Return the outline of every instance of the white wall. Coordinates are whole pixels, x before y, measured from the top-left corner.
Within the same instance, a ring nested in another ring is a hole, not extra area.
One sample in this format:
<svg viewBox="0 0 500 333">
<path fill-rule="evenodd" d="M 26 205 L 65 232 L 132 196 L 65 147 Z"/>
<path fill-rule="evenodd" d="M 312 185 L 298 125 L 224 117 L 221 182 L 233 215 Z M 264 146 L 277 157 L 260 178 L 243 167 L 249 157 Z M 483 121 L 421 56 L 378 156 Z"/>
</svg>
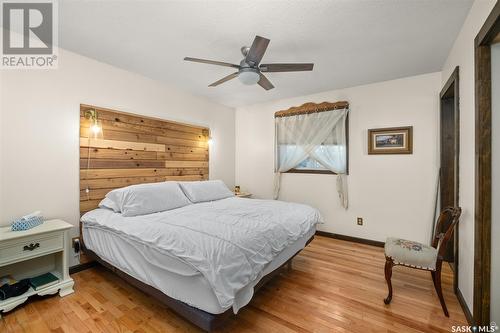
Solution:
<svg viewBox="0 0 500 333">
<path fill-rule="evenodd" d="M 3 96 L 2 92 L 3 92 L 2 86 L 3 80 L 3 72 L 4 71 L 0 70 L 0 216 L 2 216 L 3 206 L 3 199 L 1 187 L 3 186 L 3 171 L 2 173 L 3 165 L 2 140 L 3 136 L 1 133 L 2 127 L 3 111 L 3 107 L 1 101 L 3 100 Z M 2 29 L 0 29 L 0 33 L 3 33 Z"/>
<path fill-rule="evenodd" d="M 492 185 L 492 202 L 496 203 L 500 202 L 500 95 L 498 92 L 500 92 L 500 43 L 492 46 L 492 54 L 491 58 L 492 72 L 492 92 L 496 92 L 492 94 Z M 500 259 L 493 254 L 491 265 L 491 298 L 490 307 L 491 321 L 500 322 L 500 286 L 498 282 L 500 279 Z M 500 207 L 496 204 L 492 204 L 491 249 L 491 253 L 496 254 L 500 253 Z"/>
<path fill-rule="evenodd" d="M 280 199 L 306 203 L 318 208 L 327 222 L 319 228 L 329 232 L 381 241 L 390 236 L 402 237 L 429 243 L 433 215 L 438 164 L 437 155 L 438 94 L 441 88 L 441 73 L 429 74 L 311 95 L 238 108 L 236 114 L 236 183 L 259 198 L 272 198 L 274 159 L 273 147 L 274 133 L 274 112 L 308 102 L 314 102 L 347 100 L 350 104 L 349 171 L 348 181 L 349 199 L 349 208 L 346 212 L 340 207 L 335 186 L 335 176 L 314 174 L 284 174 L 282 178 L 282 189 Z M 371 128 L 401 126 L 414 125 L 414 153 L 410 155 L 367 155 L 367 129 Z M 364 226 L 356 226 L 357 216 L 364 218 Z"/>
<path fill-rule="evenodd" d="M 459 288 L 471 311 L 473 310 L 473 281 L 474 259 L 474 142 L 474 128 L 475 124 L 474 111 L 474 39 L 497 1 L 493 0 L 476 0 L 473 5 L 446 61 L 442 71 L 442 85 L 446 82 L 456 66 L 460 66 L 460 97 L 460 132 L 459 191 L 459 203 L 462 208 L 462 215 L 459 226 Z"/>
<path fill-rule="evenodd" d="M 211 148 L 210 163 L 210 177 L 224 180 L 228 186 L 234 186 L 234 110 L 186 93 L 136 74 L 131 73 L 61 49 L 59 55 L 59 68 L 55 70 L 9 70 L 2 73 L 1 105 L 2 117 L 0 142 L 3 162 L 1 171 L 2 181 L 0 193 L 3 197 L 0 219 L 0 223 L 7 224 L 14 218 L 38 209 L 48 218 L 61 218 L 77 226 L 79 219 L 79 104 L 84 103 L 150 116 L 208 126 L 211 130 L 214 143 Z M 77 235 L 77 227 L 71 233 Z"/>
</svg>

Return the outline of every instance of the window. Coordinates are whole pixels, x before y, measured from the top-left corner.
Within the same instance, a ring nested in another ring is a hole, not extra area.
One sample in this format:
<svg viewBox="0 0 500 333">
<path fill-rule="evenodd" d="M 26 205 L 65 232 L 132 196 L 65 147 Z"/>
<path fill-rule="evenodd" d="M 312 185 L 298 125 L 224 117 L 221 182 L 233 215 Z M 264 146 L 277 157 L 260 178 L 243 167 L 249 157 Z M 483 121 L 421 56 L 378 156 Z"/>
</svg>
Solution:
<svg viewBox="0 0 500 333">
<path fill-rule="evenodd" d="M 342 109 L 304 114 L 287 117 L 276 118 L 277 172 L 304 173 L 347 174 L 348 170 L 348 109 Z"/>
<path fill-rule="evenodd" d="M 331 171 L 320 162 L 314 159 L 314 157 L 308 157 L 301 162 L 294 168 L 286 171 L 292 173 L 328 173 L 335 174 L 336 172 Z M 347 155 L 347 151 L 346 147 L 342 147 L 337 145 L 322 144 L 316 148 L 316 154 L 323 154 L 327 153 L 332 155 L 334 154 L 338 154 L 339 152 L 345 156 L 346 166 L 345 164 L 346 173 L 349 173 L 349 168 Z M 341 161 L 336 161 L 337 163 L 336 169 L 342 169 L 345 167 L 339 162 Z"/>
</svg>

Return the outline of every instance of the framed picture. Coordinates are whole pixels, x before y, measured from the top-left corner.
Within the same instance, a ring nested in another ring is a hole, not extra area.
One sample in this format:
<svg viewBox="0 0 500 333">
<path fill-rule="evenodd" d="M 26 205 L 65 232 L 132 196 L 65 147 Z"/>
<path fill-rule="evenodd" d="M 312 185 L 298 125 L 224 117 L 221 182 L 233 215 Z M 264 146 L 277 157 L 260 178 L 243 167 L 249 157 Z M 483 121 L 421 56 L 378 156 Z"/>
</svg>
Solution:
<svg viewBox="0 0 500 333">
<path fill-rule="evenodd" d="M 413 148 L 413 126 L 407 127 L 398 127 L 390 128 L 368 129 L 368 154 L 412 154 Z"/>
</svg>

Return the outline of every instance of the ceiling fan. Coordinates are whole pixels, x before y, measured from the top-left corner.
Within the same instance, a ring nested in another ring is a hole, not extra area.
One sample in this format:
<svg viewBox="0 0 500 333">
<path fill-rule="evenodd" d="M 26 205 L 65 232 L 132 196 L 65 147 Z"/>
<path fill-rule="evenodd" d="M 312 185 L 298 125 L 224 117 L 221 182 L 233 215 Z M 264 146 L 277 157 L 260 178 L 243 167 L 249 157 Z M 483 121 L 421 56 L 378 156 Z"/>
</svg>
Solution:
<svg viewBox="0 0 500 333">
<path fill-rule="evenodd" d="M 266 72 L 282 72 L 305 71 L 312 71 L 314 64 L 312 63 L 284 63 L 260 64 L 270 40 L 256 35 L 251 47 L 242 46 L 241 51 L 244 57 L 239 65 L 223 62 L 196 58 L 186 57 L 184 59 L 185 61 L 189 61 L 235 68 L 239 70 L 209 85 L 209 87 L 214 87 L 232 79 L 238 77 L 243 84 L 250 85 L 257 83 L 266 90 L 274 88 L 273 84 L 262 74 Z"/>
</svg>

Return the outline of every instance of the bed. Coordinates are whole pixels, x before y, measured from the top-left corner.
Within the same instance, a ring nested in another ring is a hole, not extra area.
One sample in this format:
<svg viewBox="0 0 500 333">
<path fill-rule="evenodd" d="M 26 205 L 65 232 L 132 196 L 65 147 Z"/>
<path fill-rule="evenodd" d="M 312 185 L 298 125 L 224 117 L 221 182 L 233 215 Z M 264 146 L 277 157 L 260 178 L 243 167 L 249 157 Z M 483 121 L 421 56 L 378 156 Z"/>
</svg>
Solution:
<svg viewBox="0 0 500 333">
<path fill-rule="evenodd" d="M 255 290 L 276 273 L 311 241 L 321 217 L 318 211 L 306 205 L 277 201 L 228 197 L 218 200 L 191 204 L 178 208 L 151 214 L 127 217 L 106 208 L 99 208 L 86 213 L 81 219 L 83 243 L 88 254 L 130 282 L 161 301 L 180 315 L 206 331 L 210 331 L 222 324 L 226 318 L 236 313 L 251 300 Z"/>
</svg>

